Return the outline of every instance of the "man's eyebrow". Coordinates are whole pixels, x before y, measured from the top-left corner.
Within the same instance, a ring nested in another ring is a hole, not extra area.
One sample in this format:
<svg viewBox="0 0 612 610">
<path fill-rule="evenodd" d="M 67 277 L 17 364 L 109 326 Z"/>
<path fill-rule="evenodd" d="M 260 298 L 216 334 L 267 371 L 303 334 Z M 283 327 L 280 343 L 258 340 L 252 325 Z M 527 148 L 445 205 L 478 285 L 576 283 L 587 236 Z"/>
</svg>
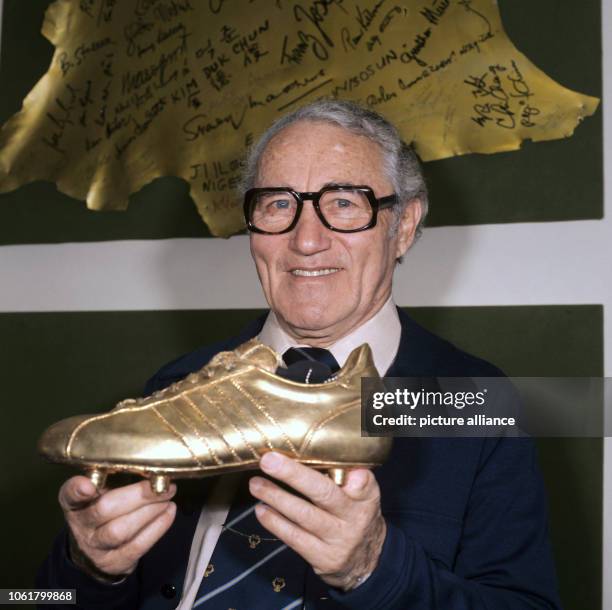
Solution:
<svg viewBox="0 0 612 610">
<path fill-rule="evenodd" d="M 351 181 L 331 181 L 331 182 L 324 183 L 323 188 L 329 187 L 348 186 L 355 186 L 355 183 Z"/>
<path fill-rule="evenodd" d="M 358 184 L 352 181 L 351 181 L 329 181 L 325 183 L 321 188 L 334 187 L 349 186 L 355 186 Z M 288 188 L 297 191 L 295 187 L 290 184 L 284 184 L 279 186 Z M 266 186 L 263 186 L 259 188 L 266 188 Z"/>
</svg>

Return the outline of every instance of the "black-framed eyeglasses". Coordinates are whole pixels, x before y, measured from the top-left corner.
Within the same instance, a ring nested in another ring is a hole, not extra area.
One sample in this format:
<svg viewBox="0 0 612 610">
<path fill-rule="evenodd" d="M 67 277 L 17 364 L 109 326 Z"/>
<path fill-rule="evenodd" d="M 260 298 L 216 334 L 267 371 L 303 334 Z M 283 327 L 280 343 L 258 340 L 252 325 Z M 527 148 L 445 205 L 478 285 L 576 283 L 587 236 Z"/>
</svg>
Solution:
<svg viewBox="0 0 612 610">
<path fill-rule="evenodd" d="M 244 204 L 244 213 L 248 229 L 253 232 L 265 234 L 279 234 L 291 231 L 298 223 L 305 201 L 310 200 L 318 217 L 324 226 L 333 231 L 349 233 L 370 229 L 376 225 L 379 210 L 390 207 L 399 202 L 396 193 L 378 199 L 371 188 L 367 186 L 341 185 L 333 185 L 322 188 L 319 192 L 298 192 L 288 187 L 252 188 L 245 193 Z"/>
</svg>

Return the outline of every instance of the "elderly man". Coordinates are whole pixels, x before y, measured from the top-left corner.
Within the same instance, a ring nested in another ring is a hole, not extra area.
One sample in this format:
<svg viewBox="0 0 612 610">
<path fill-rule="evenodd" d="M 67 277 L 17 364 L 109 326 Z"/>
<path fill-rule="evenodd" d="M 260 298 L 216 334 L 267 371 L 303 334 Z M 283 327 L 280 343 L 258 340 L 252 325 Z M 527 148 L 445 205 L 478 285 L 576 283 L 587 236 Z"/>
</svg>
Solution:
<svg viewBox="0 0 612 610">
<path fill-rule="evenodd" d="M 89 480 L 78 476 L 67 481 L 58 494 L 71 534 L 61 534 L 39 577 L 39 586 L 76 588 L 79 607 L 132 609 L 189 608 L 321 608 L 510 609 L 559 607 L 548 539 L 544 492 L 532 443 L 525 439 L 395 439 L 390 459 L 379 469 L 353 468 L 341 488 L 325 475 L 274 451 L 264 454 L 259 464 L 264 476 L 252 476 L 239 484 L 205 481 L 204 507 L 193 510 L 171 501 L 176 488 L 156 497 L 146 481 L 98 493 Z M 414 241 L 427 208 L 426 188 L 414 153 L 402 142 L 395 128 L 376 114 L 346 102 L 323 100 L 302 108 L 273 125 L 252 151 L 247 166 L 245 208 L 253 257 L 271 312 L 234 339 L 196 351 L 164 367 L 149 383 L 147 392 L 163 388 L 205 365 L 219 350 L 231 350 L 254 336 L 281 354 L 312 346 L 329 362 L 343 364 L 352 348 L 369 342 L 378 372 L 390 376 L 498 376 L 500 371 L 427 332 L 394 306 L 391 298 L 394 267 Z"/>
</svg>

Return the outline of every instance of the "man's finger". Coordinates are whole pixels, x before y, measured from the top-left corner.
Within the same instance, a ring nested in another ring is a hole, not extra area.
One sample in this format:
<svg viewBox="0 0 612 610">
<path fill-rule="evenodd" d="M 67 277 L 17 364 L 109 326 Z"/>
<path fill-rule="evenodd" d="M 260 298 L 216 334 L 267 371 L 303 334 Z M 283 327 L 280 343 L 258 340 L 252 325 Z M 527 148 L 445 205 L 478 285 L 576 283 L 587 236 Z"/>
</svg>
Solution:
<svg viewBox="0 0 612 610">
<path fill-rule="evenodd" d="M 147 505 L 166 502 L 173 497 L 176 492 L 176 485 L 172 484 L 167 492 L 163 494 L 156 494 L 151 490 L 149 481 L 144 480 L 137 483 L 113 489 L 107 491 L 83 513 L 82 519 L 84 523 L 94 527 L 98 527 L 112 520 L 137 510 Z"/>
<path fill-rule="evenodd" d="M 347 473 L 346 480 L 342 490 L 347 496 L 356 501 L 362 501 L 372 499 L 379 496 L 378 485 L 374 476 L 370 470 L 363 468 L 351 470 Z"/>
<path fill-rule="evenodd" d="M 169 509 L 170 502 L 165 502 L 146 505 L 136 510 L 112 520 L 97 529 L 89 542 L 89 544 L 101 550 L 108 550 L 117 548 L 128 543 L 134 538 L 146 527 L 166 511 Z"/>
<path fill-rule="evenodd" d="M 94 500 L 100 493 L 87 477 L 81 476 L 74 476 L 66 481 L 61 487 L 58 495 L 58 499 L 61 507 L 65 512 L 82 509 L 86 505 Z"/>
<path fill-rule="evenodd" d="M 263 527 L 264 527 L 274 536 L 278 538 L 301 556 L 311 565 L 316 565 L 324 554 L 326 548 L 323 542 L 313 535 L 304 530 L 284 517 L 271 507 L 259 503 L 255 508 L 256 517 Z"/>
<path fill-rule="evenodd" d="M 146 553 L 150 550 L 153 545 L 164 535 L 173 523 L 176 513 L 176 503 L 170 502 L 168 508 L 161 514 L 146 526 L 127 544 L 121 550 L 122 554 L 131 561 L 135 563 Z"/>
<path fill-rule="evenodd" d="M 252 495 L 274 509 L 285 517 L 298 525 L 303 529 L 323 540 L 331 536 L 338 531 L 339 524 L 337 518 L 318 507 L 309 501 L 281 489 L 278 485 L 261 477 L 252 477 L 249 482 L 249 489 Z"/>
<path fill-rule="evenodd" d="M 309 499 L 315 504 L 333 515 L 340 516 L 345 514 L 350 500 L 330 478 L 315 470 L 297 462 L 279 453 L 273 452 L 268 452 L 260 459 L 260 468 L 267 474 L 285 483 Z"/>
</svg>

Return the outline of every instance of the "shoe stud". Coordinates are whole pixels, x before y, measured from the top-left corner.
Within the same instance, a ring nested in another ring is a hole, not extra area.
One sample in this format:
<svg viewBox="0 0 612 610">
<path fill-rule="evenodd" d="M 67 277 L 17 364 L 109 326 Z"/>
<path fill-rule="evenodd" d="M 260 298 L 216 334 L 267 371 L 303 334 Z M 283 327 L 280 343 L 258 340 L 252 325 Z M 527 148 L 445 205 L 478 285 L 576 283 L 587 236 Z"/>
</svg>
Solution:
<svg viewBox="0 0 612 610">
<path fill-rule="evenodd" d="M 344 486 L 346 479 L 346 470 L 342 468 L 332 468 L 328 470 L 328 474 L 333 481 L 339 486 Z"/>
<path fill-rule="evenodd" d="M 162 494 L 167 492 L 169 488 L 170 484 L 170 480 L 167 475 L 159 474 L 155 474 L 150 478 L 151 488 L 155 494 Z"/>
<path fill-rule="evenodd" d="M 88 475 L 91 482 L 96 488 L 99 491 L 101 491 L 105 485 L 107 477 L 107 473 L 100 469 L 96 468 L 91 470 Z"/>
</svg>

